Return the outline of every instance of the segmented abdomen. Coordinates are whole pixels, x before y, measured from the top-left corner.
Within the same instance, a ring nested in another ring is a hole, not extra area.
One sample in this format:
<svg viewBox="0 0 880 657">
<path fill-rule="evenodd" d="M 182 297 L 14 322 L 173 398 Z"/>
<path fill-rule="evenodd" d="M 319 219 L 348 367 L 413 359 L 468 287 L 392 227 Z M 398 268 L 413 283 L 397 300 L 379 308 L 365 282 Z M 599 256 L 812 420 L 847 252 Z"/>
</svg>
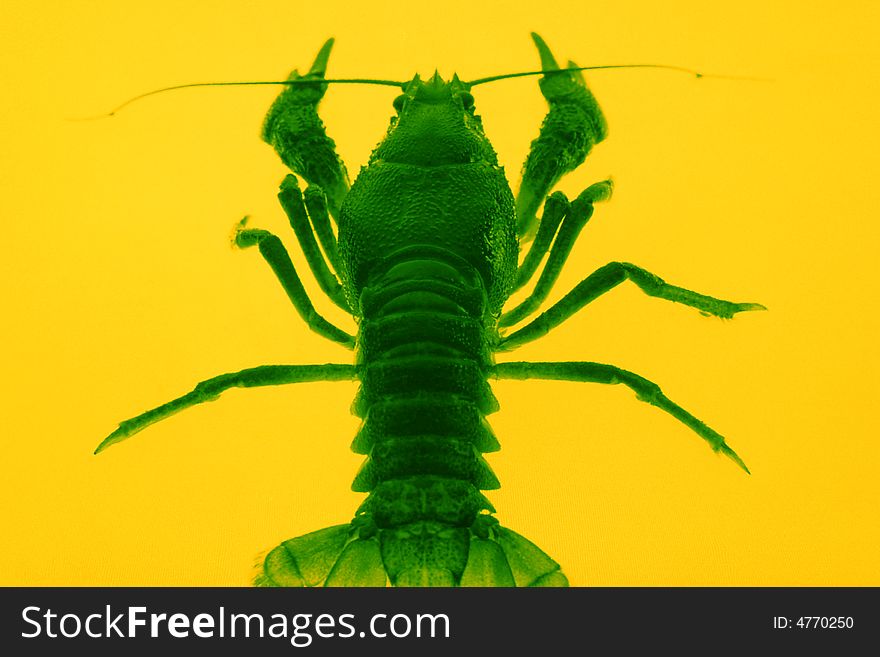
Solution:
<svg viewBox="0 0 880 657">
<path fill-rule="evenodd" d="M 367 457 L 353 484 L 353 490 L 370 493 L 350 524 L 338 525 L 285 541 L 267 555 L 256 583 L 263 585 L 300 586 L 381 586 L 389 582 L 395 586 L 564 586 L 568 584 L 557 563 L 524 537 L 498 524 L 488 512 L 495 511 L 480 491 L 499 487 L 499 482 L 481 455 L 500 448 L 484 417 L 499 408 L 486 379 L 491 364 L 491 342 L 496 333 L 484 284 L 478 273 L 459 257 L 437 247 L 415 246 L 390 256 L 373 269 L 357 301 L 361 318 L 358 345 L 358 361 L 361 383 L 352 411 L 364 420 L 351 448 Z"/>
<path fill-rule="evenodd" d="M 482 510 L 495 510 L 479 491 L 497 488 L 500 484 L 481 454 L 500 448 L 484 416 L 499 408 L 485 377 L 491 362 L 487 333 L 486 294 L 479 276 L 465 262 L 439 249 L 415 248 L 389 258 L 362 291 L 358 360 L 362 383 L 352 410 L 365 420 L 351 447 L 355 452 L 368 455 L 353 484 L 353 490 L 371 493 L 358 512 L 361 521 L 380 530 L 382 556 L 393 584 L 456 585 L 466 565 L 472 526 Z"/>
</svg>

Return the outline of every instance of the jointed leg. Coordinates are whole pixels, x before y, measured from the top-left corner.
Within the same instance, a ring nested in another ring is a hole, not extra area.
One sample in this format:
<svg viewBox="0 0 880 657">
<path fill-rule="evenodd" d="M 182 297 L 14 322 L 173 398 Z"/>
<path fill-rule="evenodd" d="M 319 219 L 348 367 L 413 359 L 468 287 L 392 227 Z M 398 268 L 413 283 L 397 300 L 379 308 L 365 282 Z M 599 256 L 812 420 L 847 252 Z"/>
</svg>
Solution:
<svg viewBox="0 0 880 657">
<path fill-rule="evenodd" d="M 495 365 L 494 377 L 500 379 L 541 379 L 612 384 L 624 384 L 635 392 L 639 400 L 646 402 L 668 413 L 691 429 L 710 444 L 713 451 L 724 453 L 748 473 L 748 469 L 742 460 L 725 442 L 722 436 L 666 397 L 656 384 L 636 374 L 611 365 L 589 362 L 512 362 Z"/>
<path fill-rule="evenodd" d="M 524 286 L 532 277 L 541 261 L 550 249 L 561 223 L 569 208 L 570 204 L 566 196 L 562 192 L 558 191 L 552 194 L 545 200 L 541 219 L 538 225 L 537 232 L 528 252 L 517 270 L 517 279 L 512 293 Z"/>
<path fill-rule="evenodd" d="M 606 200 L 610 197 L 613 186 L 610 179 L 590 186 L 570 204 L 554 241 L 545 267 L 531 295 L 513 309 L 500 317 L 499 327 L 512 326 L 533 313 L 547 297 L 562 270 L 574 244 L 583 228 L 592 216 L 594 202 Z M 543 217 L 547 216 L 546 204 Z M 548 204 L 553 197 L 547 199 Z M 539 228 L 540 235 L 543 224 Z M 553 212 L 553 206 L 549 209 Z"/>
<path fill-rule="evenodd" d="M 561 300 L 526 326 L 503 339 L 499 346 L 499 350 L 507 350 L 541 337 L 573 315 L 586 305 L 624 281 L 628 279 L 632 281 L 648 295 L 680 303 L 696 308 L 703 313 L 728 319 L 738 312 L 767 309 L 763 305 L 752 303 L 735 303 L 707 296 L 682 288 L 668 284 L 654 274 L 629 263 L 613 262 L 600 268 L 580 283 Z"/>
<path fill-rule="evenodd" d="M 355 367 L 351 365 L 337 364 L 324 364 L 322 365 L 270 365 L 246 369 L 238 372 L 224 374 L 201 382 L 189 393 L 135 417 L 124 421 L 95 450 L 96 454 L 114 444 L 126 439 L 150 425 L 192 406 L 205 402 L 216 400 L 222 392 L 234 387 L 253 387 L 279 385 L 304 382 L 354 380 L 357 376 Z"/>
<path fill-rule="evenodd" d="M 541 203 L 558 180 L 566 173 L 573 170 L 581 164 L 594 146 L 605 138 L 607 130 L 604 117 L 595 99 L 587 87 L 580 72 L 559 72 L 544 74 L 539 83 L 542 93 L 548 102 L 550 109 L 544 120 L 538 137 L 533 141 L 523 169 L 523 176 L 516 202 L 519 236 L 529 240 L 535 233 L 537 226 L 536 212 Z M 538 35 L 533 33 L 532 37 L 538 49 L 543 70 L 548 70 L 560 68 L 546 44 Z M 574 62 L 569 62 L 569 67 L 575 67 Z"/>
<path fill-rule="evenodd" d="M 282 183 L 278 196 L 281 204 L 297 237 L 307 262 L 313 274 L 321 289 L 335 305 L 350 313 L 351 310 L 344 296 L 343 290 L 335 275 L 330 271 L 315 239 L 315 233 L 309 220 L 301 192 L 295 176 L 289 174 Z"/>
<path fill-rule="evenodd" d="M 268 231 L 245 228 L 247 217 L 240 222 L 235 237 L 235 245 L 245 248 L 256 245 L 265 259 L 273 270 L 296 310 L 313 331 L 350 349 L 354 349 L 355 337 L 330 323 L 315 310 L 280 239 Z"/>
<path fill-rule="evenodd" d="M 304 178 L 308 183 L 320 186 L 327 196 L 330 213 L 337 218 L 341 203 L 349 187 L 348 176 L 343 162 L 336 153 L 334 140 L 327 136 L 325 128 L 317 112 L 317 107 L 328 86 L 322 83 L 333 42 L 331 38 L 324 45 L 318 54 L 309 72 L 303 77 L 295 70 L 289 75 L 288 80 L 315 79 L 315 85 L 290 85 L 279 95 L 265 119 L 262 136 L 265 141 L 274 147 L 282 161 L 293 171 Z"/>
<path fill-rule="evenodd" d="M 314 231 L 326 255 L 332 270 L 338 274 L 340 270 L 337 245 L 337 238 L 333 231 L 328 210 L 326 197 L 322 189 L 316 185 L 311 185 L 304 191 L 304 199 Z"/>
</svg>

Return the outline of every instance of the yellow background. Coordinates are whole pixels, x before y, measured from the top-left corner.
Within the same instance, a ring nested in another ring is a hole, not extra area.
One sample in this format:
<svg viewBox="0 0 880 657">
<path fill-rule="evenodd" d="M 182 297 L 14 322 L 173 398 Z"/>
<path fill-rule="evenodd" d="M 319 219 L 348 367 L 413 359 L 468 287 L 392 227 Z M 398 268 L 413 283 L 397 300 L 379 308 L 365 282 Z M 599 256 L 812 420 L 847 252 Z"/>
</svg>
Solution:
<svg viewBox="0 0 880 657">
<path fill-rule="evenodd" d="M 91 452 L 117 422 L 189 390 L 197 380 L 266 363 L 346 362 L 347 353 L 306 330 L 258 254 L 229 249 L 230 228 L 243 216 L 282 235 L 296 257 L 295 241 L 274 196 L 285 169 L 257 133 L 276 88 L 188 90 L 147 99 L 108 121 L 68 122 L 108 110 L 135 94 L 179 82 L 282 78 L 294 65 L 305 69 L 327 36 L 337 37 L 330 75 L 406 79 L 416 72 L 477 77 L 538 67 L 528 32 L 540 32 L 559 56 L 587 64 L 650 62 L 773 79 L 769 82 L 700 81 L 670 72 L 621 71 L 588 76 L 610 124 L 610 138 L 559 187 L 571 195 L 611 173 L 617 184 L 614 200 L 597 208 L 553 294 L 555 300 L 595 268 L 613 260 L 632 261 L 676 284 L 735 301 L 759 301 L 771 309 L 724 322 L 644 295 L 626 283 L 543 339 L 507 359 L 608 361 L 656 380 L 671 397 L 724 434 L 754 472 L 748 477 L 677 422 L 620 387 L 548 382 L 507 382 L 494 385 L 503 410 L 490 418 L 504 450 L 488 457 L 504 487 L 490 494 L 502 522 L 536 542 L 561 563 L 575 585 L 878 585 L 878 247 L 877 4 L 870 2 L 670 2 L 445 2 L 424 10 L 398 2 L 342 2 L 36 3 L 6 0 L 1 7 L 3 100 L 0 104 L 3 310 L 1 584 L 10 585 L 246 585 L 255 555 L 284 539 L 349 519 L 361 498 L 348 488 L 361 459 L 347 449 L 358 423 L 348 412 L 355 384 L 323 383 L 227 393 L 220 401 L 189 410 L 96 457 Z M 513 184 L 545 110 L 534 79 L 504 81 L 474 90 L 478 110 Z M 339 86 L 328 91 L 322 114 L 353 177 L 387 127 L 394 89 Z M 319 299 L 318 308 L 347 327 L 346 318 Z"/>
</svg>

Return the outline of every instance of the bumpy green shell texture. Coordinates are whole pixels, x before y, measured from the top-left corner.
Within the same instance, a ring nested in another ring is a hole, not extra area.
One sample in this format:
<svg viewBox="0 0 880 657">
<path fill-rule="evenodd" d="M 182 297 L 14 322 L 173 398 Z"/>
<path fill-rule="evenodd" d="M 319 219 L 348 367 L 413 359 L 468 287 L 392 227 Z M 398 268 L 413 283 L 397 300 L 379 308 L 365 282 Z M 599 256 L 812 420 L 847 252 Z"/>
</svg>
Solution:
<svg viewBox="0 0 880 657">
<path fill-rule="evenodd" d="M 487 382 L 498 315 L 515 281 L 519 248 L 514 198 L 465 85 L 456 78 L 446 83 L 437 76 L 423 83 L 417 76 L 394 103 L 399 112 L 341 203 L 337 219 L 340 276 L 349 305 L 359 320 L 357 357 L 362 385 L 352 410 L 365 420 L 351 448 L 367 456 L 352 489 L 370 493 L 350 524 L 336 526 L 284 542 L 266 557 L 256 583 L 277 586 L 545 586 L 567 584 L 557 564 L 532 543 L 496 523 L 490 503 L 479 491 L 500 486 L 481 454 L 500 448 L 484 417 L 499 408 Z M 266 123 L 264 136 L 303 177 L 337 186 L 341 173 L 305 170 L 325 167 L 334 148 L 318 118 L 303 112 L 303 104 L 317 102 L 311 89 L 285 91 L 289 112 L 277 101 Z"/>
<path fill-rule="evenodd" d="M 454 79 L 448 84 L 436 76 L 426 83 L 414 78 L 399 101 L 400 114 L 393 119 L 386 138 L 375 149 L 367 166 L 362 169 L 343 204 L 339 224 L 339 249 L 346 273 L 347 293 L 352 301 L 358 298 L 371 270 L 398 250 L 412 245 L 435 246 L 463 259 L 481 275 L 489 295 L 490 311 L 497 313 L 508 296 L 516 274 L 518 247 L 513 195 L 495 153 L 484 132 L 463 84 Z"/>
</svg>

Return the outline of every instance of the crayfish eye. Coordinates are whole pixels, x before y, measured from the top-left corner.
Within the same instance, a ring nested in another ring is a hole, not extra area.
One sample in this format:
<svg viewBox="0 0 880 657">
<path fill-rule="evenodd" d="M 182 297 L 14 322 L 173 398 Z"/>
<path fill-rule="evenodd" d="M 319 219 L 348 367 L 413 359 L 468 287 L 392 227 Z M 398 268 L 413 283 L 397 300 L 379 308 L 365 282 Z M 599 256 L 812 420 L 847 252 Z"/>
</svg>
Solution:
<svg viewBox="0 0 880 657">
<path fill-rule="evenodd" d="M 394 99 L 393 104 L 394 109 L 399 113 L 402 111 L 406 97 L 405 95 L 399 95 Z"/>
<path fill-rule="evenodd" d="M 462 92 L 458 95 L 463 105 L 463 108 L 467 111 L 474 109 L 474 98 L 470 93 L 466 92 Z"/>
</svg>

